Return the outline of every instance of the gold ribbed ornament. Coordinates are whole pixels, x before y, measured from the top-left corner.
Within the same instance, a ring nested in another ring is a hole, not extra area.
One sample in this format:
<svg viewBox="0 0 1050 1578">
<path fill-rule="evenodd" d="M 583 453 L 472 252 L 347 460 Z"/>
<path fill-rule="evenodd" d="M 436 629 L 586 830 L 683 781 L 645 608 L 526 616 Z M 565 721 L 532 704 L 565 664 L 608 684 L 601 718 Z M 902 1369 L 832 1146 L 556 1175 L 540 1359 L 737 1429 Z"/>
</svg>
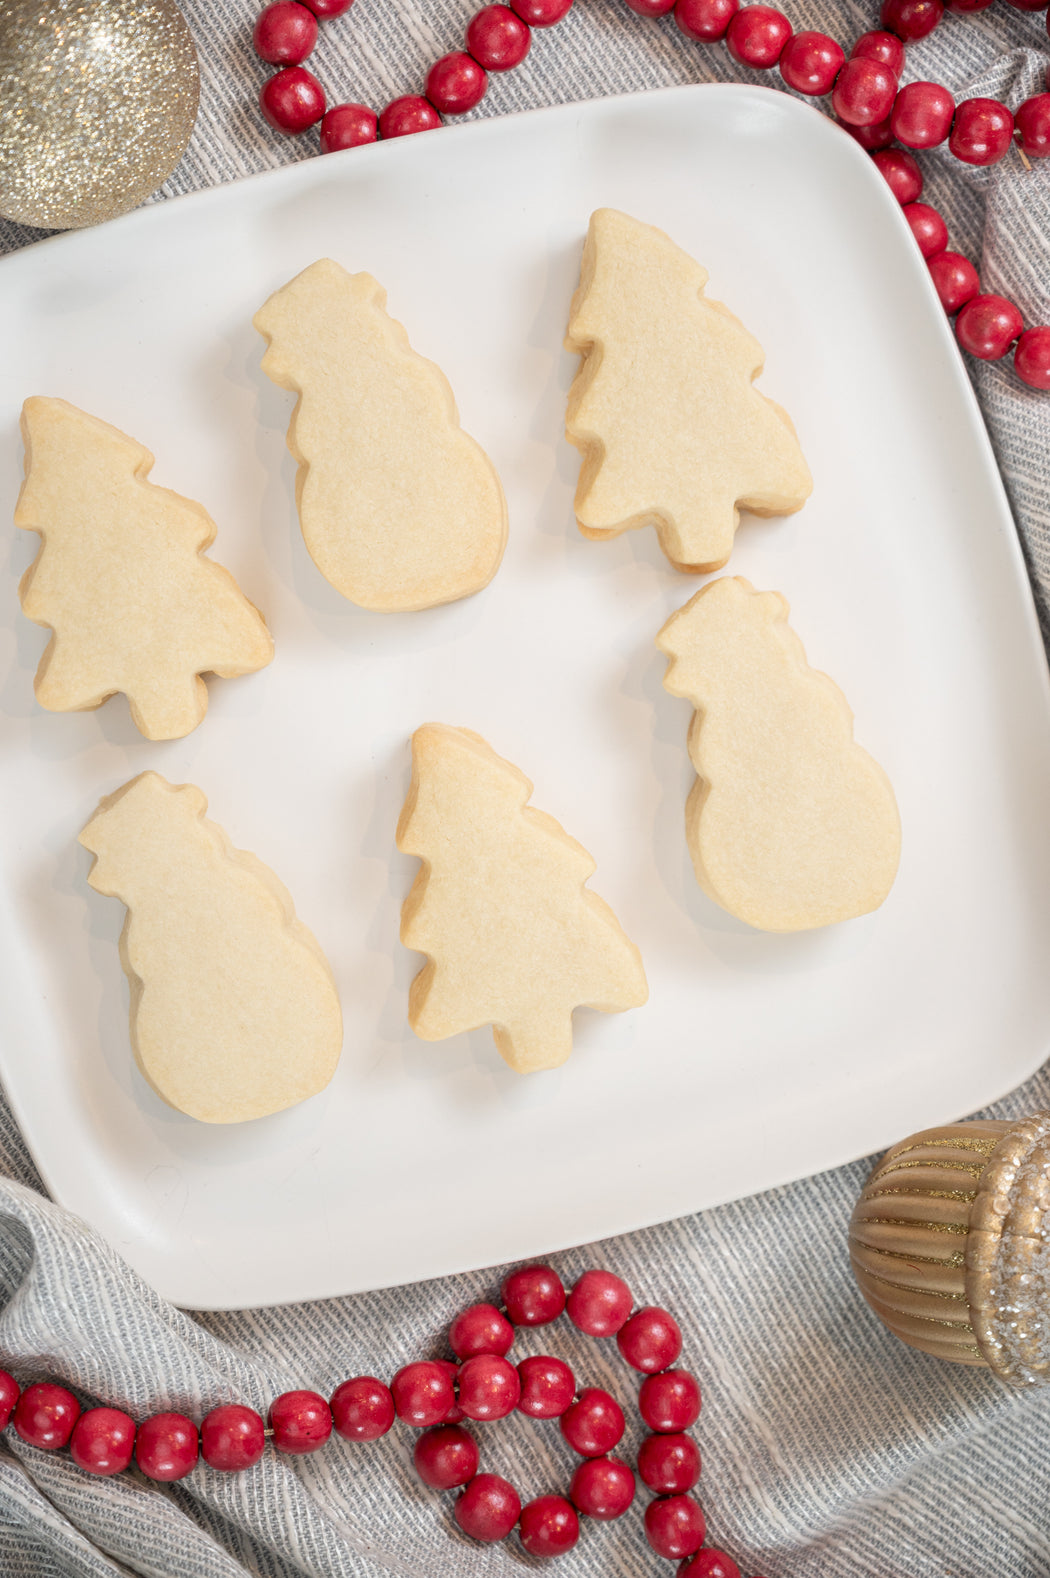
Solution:
<svg viewBox="0 0 1050 1578">
<path fill-rule="evenodd" d="M 135 208 L 169 176 L 180 159 L 192 132 L 199 100 L 199 76 L 195 49 L 184 18 L 173 0 L 0 0 L 0 216 L 30 225 L 62 229 L 89 226 Z"/>
<path fill-rule="evenodd" d="M 850 1222 L 850 1255 L 863 1296 L 887 1326 L 908 1344 L 954 1362 L 991 1368 L 1002 1379 L 1017 1385 L 1050 1384 L 1050 1112 L 1014 1122 L 975 1120 L 924 1131 L 894 1145 L 870 1175 Z"/>
</svg>

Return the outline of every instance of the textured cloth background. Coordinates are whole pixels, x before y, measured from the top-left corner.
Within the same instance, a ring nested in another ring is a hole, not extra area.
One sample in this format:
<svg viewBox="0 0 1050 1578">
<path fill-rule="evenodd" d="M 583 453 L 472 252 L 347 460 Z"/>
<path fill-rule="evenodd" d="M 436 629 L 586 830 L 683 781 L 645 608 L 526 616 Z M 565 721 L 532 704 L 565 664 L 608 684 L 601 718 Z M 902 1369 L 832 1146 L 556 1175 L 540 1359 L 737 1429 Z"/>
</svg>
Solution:
<svg viewBox="0 0 1050 1578">
<path fill-rule="evenodd" d="M 1050 1569 L 1050 1395 L 1010 1395 L 986 1374 L 944 1365 L 904 1348 L 871 1318 L 847 1270 L 846 1223 L 868 1166 L 861 1163 L 749 1200 L 552 1259 L 567 1281 L 591 1263 L 609 1266 L 629 1280 L 638 1302 L 667 1303 L 683 1325 L 684 1356 L 704 1384 L 702 1495 L 712 1539 L 736 1555 L 744 1571 L 779 1578 L 1045 1578 Z M 346 1375 L 377 1372 L 386 1379 L 408 1359 L 439 1353 L 449 1319 L 469 1301 L 498 1294 L 500 1270 L 296 1308 L 191 1317 L 166 1305 L 84 1226 L 48 1201 L 6 1107 L 0 1109 L 0 1256 L 0 1358 L 21 1380 L 50 1376 L 139 1416 L 171 1406 L 198 1417 L 220 1401 L 243 1400 L 262 1410 L 277 1391 L 305 1385 L 327 1394 Z M 269 1453 L 251 1473 L 227 1477 L 204 1467 L 168 1490 L 129 1475 L 101 1482 L 5 1433 L 0 1450 L 0 1574 L 7 1578 L 138 1573 L 170 1578 L 315 1575 L 508 1578 L 535 1564 L 513 1540 L 490 1549 L 463 1540 L 450 1519 L 451 1497 L 426 1491 L 411 1473 L 409 1432 L 398 1427 L 379 1443 L 357 1447 L 335 1440 L 317 1456 L 291 1461 Z M 614 0 L 578 0 L 566 21 L 536 37 L 524 67 L 492 82 L 475 116 L 684 82 L 763 78 L 735 67 L 723 48 L 689 44 L 670 20 L 640 21 Z M 948 218 L 952 246 L 979 260 L 984 286 L 1015 298 L 1029 322 L 1050 322 L 1050 159 L 1027 174 L 1015 154 L 990 171 L 967 170 L 942 149 L 923 158 L 927 196 Z M 311 155 L 314 137 L 286 141 L 267 130 L 254 105 L 264 69 L 251 52 L 252 0 L 185 0 L 201 59 L 204 95 L 194 140 L 163 195 L 180 194 Z M 315 65 L 332 101 L 357 98 L 377 106 L 421 86 L 429 62 L 459 44 L 475 0 L 358 1 L 352 13 L 323 28 Z M 907 78 L 943 81 L 960 97 L 989 94 L 1015 105 L 1045 85 L 1046 19 L 996 3 L 972 18 L 949 14 L 933 36 L 909 48 Z M 1044 621 L 1050 608 L 1050 397 L 1023 389 L 1007 365 L 970 365 L 1030 560 Z M 555 1428 L 518 1420 L 482 1429 L 486 1468 L 507 1472 L 526 1496 L 567 1486 L 574 1462 Z M 587 1524 L 577 1550 L 557 1564 L 563 1578 L 642 1578 L 674 1572 L 643 1541 L 639 1503 L 618 1525 Z M 519 1347 L 563 1353 L 585 1382 L 610 1386 L 636 1421 L 628 1375 L 614 1350 L 578 1336 L 565 1322 Z M 820 27 L 846 44 L 876 24 L 874 5 L 791 0 L 795 28 Z M 1050 1106 L 1050 1074 L 1046 1070 L 996 1110 L 1010 1116 Z M 0 251 L 38 240 L 38 233 L 0 222 Z M 893 411 L 870 439 L 893 465 Z M 843 347 L 843 378 L 860 375 Z M 631 1422 L 625 1448 L 636 1448 L 641 1432 Z"/>
</svg>

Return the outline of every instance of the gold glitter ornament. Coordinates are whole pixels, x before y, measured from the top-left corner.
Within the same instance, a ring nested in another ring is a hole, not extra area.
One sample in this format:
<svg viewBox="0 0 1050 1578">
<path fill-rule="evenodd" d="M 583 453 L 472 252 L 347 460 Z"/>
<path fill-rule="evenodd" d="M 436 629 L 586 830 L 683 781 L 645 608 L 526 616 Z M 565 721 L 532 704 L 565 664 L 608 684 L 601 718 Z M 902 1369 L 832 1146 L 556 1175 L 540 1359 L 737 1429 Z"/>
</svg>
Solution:
<svg viewBox="0 0 1050 1578">
<path fill-rule="evenodd" d="M 50 228 L 77 228 L 95 224 L 136 207 L 168 177 L 181 158 L 193 128 L 199 100 L 199 76 L 195 48 L 186 22 L 173 0 L 0 0 L 0 216 L 26 224 Z"/>
<path fill-rule="evenodd" d="M 924 1131 L 894 1145 L 870 1175 L 850 1222 L 850 1255 L 861 1292 L 882 1321 L 908 1344 L 954 1362 L 991 1368 L 1001 1379 L 1017 1385 L 1050 1384 L 1050 1112 L 1015 1121 L 974 1120 Z"/>
</svg>

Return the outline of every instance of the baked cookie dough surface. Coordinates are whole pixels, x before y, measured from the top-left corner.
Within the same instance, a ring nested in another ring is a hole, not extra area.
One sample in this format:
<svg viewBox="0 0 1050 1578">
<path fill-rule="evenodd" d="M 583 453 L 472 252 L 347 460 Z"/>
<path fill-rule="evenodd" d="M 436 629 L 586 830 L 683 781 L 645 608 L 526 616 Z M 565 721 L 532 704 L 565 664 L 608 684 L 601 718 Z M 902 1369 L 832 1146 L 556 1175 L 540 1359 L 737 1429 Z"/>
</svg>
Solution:
<svg viewBox="0 0 1050 1578">
<path fill-rule="evenodd" d="M 720 568 L 729 559 L 741 508 L 762 516 L 798 511 L 812 490 L 812 480 L 788 414 L 752 386 L 765 361 L 761 346 L 726 307 L 703 296 L 708 273 L 660 230 L 615 210 L 601 208 L 593 214 L 584 248 L 579 287 L 573 298 L 566 345 L 583 358 L 568 399 L 566 435 L 583 453 L 575 506 L 579 529 L 590 538 L 610 537 L 637 526 L 654 525 L 666 557 L 680 571 L 707 572 Z"/>
</svg>

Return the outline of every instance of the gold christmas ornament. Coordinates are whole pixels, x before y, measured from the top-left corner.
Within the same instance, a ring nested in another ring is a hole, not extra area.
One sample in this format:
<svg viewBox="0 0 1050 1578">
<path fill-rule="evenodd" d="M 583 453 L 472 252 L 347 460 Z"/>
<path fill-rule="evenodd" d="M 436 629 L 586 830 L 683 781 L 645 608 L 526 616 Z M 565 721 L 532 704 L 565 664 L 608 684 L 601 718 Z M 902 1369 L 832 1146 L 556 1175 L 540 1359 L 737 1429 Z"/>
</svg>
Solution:
<svg viewBox="0 0 1050 1578">
<path fill-rule="evenodd" d="M 1018 1385 L 1050 1384 L 1050 1112 L 1014 1122 L 975 1120 L 923 1131 L 895 1145 L 871 1173 L 850 1222 L 850 1255 L 860 1289 L 875 1313 L 907 1344 L 955 1362 L 991 1368 L 1002 1380 Z"/>
<path fill-rule="evenodd" d="M 51 228 L 80 228 L 132 210 L 162 183 L 177 165 L 192 132 L 200 96 L 196 52 L 186 23 L 174 0 L 0 0 L 0 215 L 25 224 Z"/>
</svg>

